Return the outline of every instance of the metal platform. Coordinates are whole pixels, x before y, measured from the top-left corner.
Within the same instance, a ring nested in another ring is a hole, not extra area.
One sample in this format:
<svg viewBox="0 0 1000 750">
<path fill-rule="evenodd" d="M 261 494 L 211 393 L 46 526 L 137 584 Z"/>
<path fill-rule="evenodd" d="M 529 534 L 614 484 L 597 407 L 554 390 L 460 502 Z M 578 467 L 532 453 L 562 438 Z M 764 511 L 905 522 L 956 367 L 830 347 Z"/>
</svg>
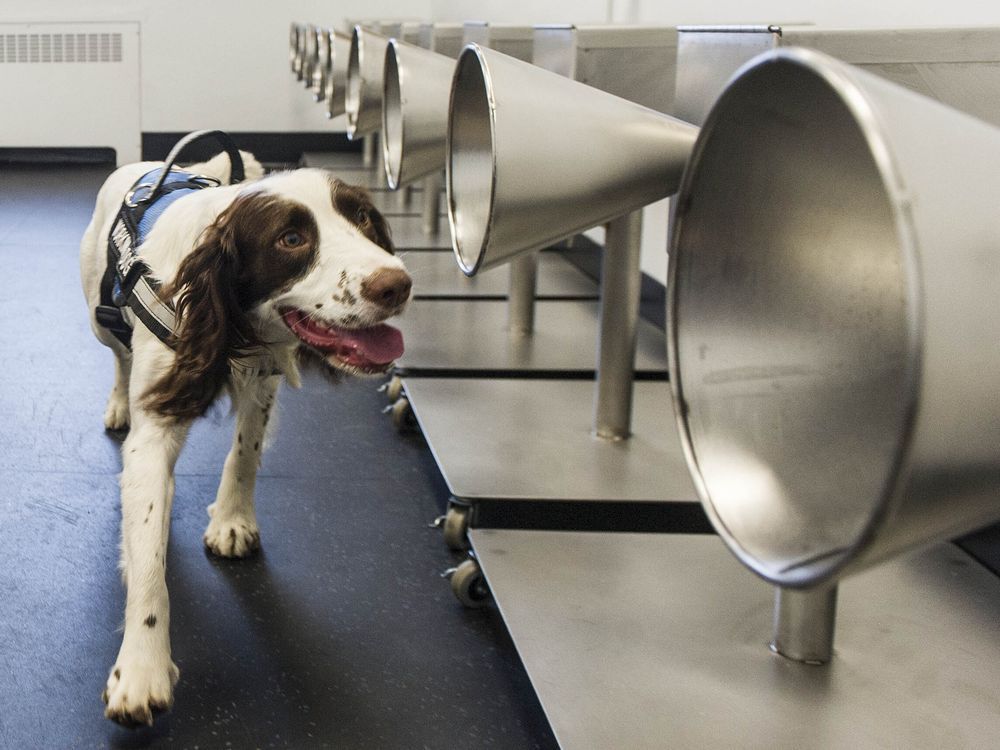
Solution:
<svg viewBox="0 0 1000 750">
<path fill-rule="evenodd" d="M 507 298 L 510 284 L 510 273 L 508 269 L 496 269 L 469 277 L 461 272 L 452 253 L 421 252 L 406 255 L 403 259 L 407 269 L 414 281 L 414 299 L 453 297 L 502 300 Z M 536 299 L 564 299 L 597 300 L 599 293 L 596 283 L 566 259 L 555 253 L 544 253 L 540 255 Z"/>
<path fill-rule="evenodd" d="M 451 236 L 446 216 L 440 219 L 437 232 L 431 235 L 426 234 L 423 230 L 422 217 L 418 215 L 403 215 L 401 216 L 389 216 L 388 221 L 390 228 L 393 242 L 397 251 L 430 250 L 451 250 Z M 451 251 L 447 254 L 451 258 Z"/>
<path fill-rule="evenodd" d="M 360 149 L 356 151 L 336 152 L 303 152 L 299 163 L 304 167 L 314 167 L 330 169 L 364 170 L 363 155 Z"/>
<path fill-rule="evenodd" d="M 551 377 L 592 377 L 597 359 L 598 301 L 536 301 L 534 334 L 525 336 L 511 335 L 507 329 L 508 306 L 506 302 L 489 300 L 413 300 L 401 318 L 392 321 L 403 333 L 406 351 L 397 362 L 397 369 L 404 375 L 462 374 L 479 375 L 529 373 Z M 643 377 L 665 378 L 667 373 L 666 344 L 663 332 L 647 321 L 639 321 L 636 372 Z"/>
<path fill-rule="evenodd" d="M 375 191 L 389 191 L 389 187 L 379 158 L 369 167 L 364 166 L 361 153 L 355 152 L 347 154 L 340 152 L 307 152 L 302 155 L 300 162 L 303 167 L 319 168 L 331 171 L 334 175 L 347 182 Z M 420 190 L 419 185 L 413 189 Z"/>
<path fill-rule="evenodd" d="M 398 216 L 422 215 L 423 199 L 423 190 L 408 192 L 404 190 L 393 191 L 377 189 L 369 191 L 375 206 L 384 216 L 389 218 L 391 223 L 394 218 Z M 356 182 L 351 179 L 353 173 L 341 173 L 343 179 L 349 182 Z M 439 205 L 445 206 L 444 194 L 442 193 Z M 439 216 L 446 217 L 446 213 L 443 209 L 439 211 Z"/>
<path fill-rule="evenodd" d="M 769 750 L 872 748 L 994 748 L 1000 736 L 1000 580 L 951 544 L 887 563 L 841 583 L 834 660 L 825 667 L 794 663 L 768 651 L 774 590 L 742 567 L 715 536 L 704 535 L 597 534 L 474 529 L 469 535 L 495 598 L 559 742 L 563 750 L 671 748 L 758 748 Z"/>
<path fill-rule="evenodd" d="M 697 497 L 676 435 L 669 386 L 666 382 L 636 382 L 632 438 L 614 443 L 592 436 L 594 382 L 513 379 L 481 380 L 475 379 L 405 378 L 404 387 L 421 430 L 453 497 L 474 504 L 480 502 L 564 501 L 697 504 Z"/>
</svg>

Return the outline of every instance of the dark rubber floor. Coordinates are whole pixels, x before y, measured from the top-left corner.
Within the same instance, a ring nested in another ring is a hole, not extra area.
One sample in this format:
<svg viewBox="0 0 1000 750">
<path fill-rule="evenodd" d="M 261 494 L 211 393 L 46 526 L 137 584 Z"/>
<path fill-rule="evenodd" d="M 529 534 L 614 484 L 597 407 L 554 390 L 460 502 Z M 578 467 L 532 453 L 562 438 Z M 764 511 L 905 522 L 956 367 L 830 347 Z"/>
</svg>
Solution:
<svg viewBox="0 0 1000 750">
<path fill-rule="evenodd" d="M 418 436 L 400 436 L 380 412 L 385 403 L 372 380 L 334 384 L 309 375 L 301 391 L 281 390 L 278 439 L 265 457 L 257 492 L 263 551 L 255 560 L 223 563 L 204 554 L 201 537 L 232 431 L 225 405 L 196 425 L 179 464 L 168 561 L 174 659 L 182 670 L 174 709 L 149 729 L 125 731 L 103 718 L 99 696 L 118 648 L 124 595 L 117 570 L 119 443 L 102 430 L 102 415 L 112 376 L 112 356 L 90 334 L 78 278 L 78 243 L 107 167 L 0 167 L 0 527 L 0 749 L 173 747 L 190 748 L 550 748 L 556 744 L 496 609 L 469 611 L 460 606 L 438 574 L 455 561 L 427 522 L 441 510 L 445 496 L 426 446 Z"/>
</svg>

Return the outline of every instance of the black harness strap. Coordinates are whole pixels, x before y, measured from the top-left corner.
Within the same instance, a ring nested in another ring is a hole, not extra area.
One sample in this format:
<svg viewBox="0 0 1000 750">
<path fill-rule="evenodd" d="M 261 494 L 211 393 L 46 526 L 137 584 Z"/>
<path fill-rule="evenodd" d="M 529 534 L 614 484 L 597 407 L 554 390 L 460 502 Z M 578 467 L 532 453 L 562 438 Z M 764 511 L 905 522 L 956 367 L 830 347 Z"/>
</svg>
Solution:
<svg viewBox="0 0 1000 750">
<path fill-rule="evenodd" d="M 100 285 L 100 303 L 95 310 L 95 319 L 127 348 L 131 349 L 132 327 L 124 313 L 125 306 L 155 335 L 168 346 L 177 323 L 173 307 L 158 294 L 160 283 L 151 274 L 147 264 L 137 255 L 137 248 L 145 238 L 140 231 L 140 225 L 147 212 L 163 197 L 180 190 L 191 191 L 219 184 L 217 180 L 174 170 L 174 163 L 184 148 L 193 142 L 211 137 L 221 145 L 229 157 L 231 169 L 230 185 L 244 180 L 244 169 L 242 159 L 232 139 L 221 130 L 193 132 L 180 140 L 169 154 L 153 183 L 144 182 L 158 170 L 141 177 L 127 195 L 109 234 L 107 253 L 107 266 Z"/>
</svg>

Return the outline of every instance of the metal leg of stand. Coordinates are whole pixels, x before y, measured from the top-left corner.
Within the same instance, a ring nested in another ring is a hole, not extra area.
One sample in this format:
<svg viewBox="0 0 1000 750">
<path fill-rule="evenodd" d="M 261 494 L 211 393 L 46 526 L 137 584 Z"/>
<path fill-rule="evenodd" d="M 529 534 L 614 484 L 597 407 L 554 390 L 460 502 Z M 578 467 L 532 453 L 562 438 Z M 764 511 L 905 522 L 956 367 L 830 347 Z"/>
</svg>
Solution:
<svg viewBox="0 0 1000 750">
<path fill-rule="evenodd" d="M 377 133 L 373 133 L 363 138 L 362 143 L 362 162 L 364 167 L 369 168 L 373 168 L 376 160 L 377 144 Z"/>
<path fill-rule="evenodd" d="M 423 193 L 422 226 L 426 235 L 436 235 L 439 225 L 441 178 L 440 173 L 435 173 L 424 178 Z"/>
<path fill-rule="evenodd" d="M 832 657 L 836 615 L 837 585 L 833 584 L 805 590 L 776 587 L 773 633 L 773 638 L 770 646 L 773 651 L 792 660 L 809 664 L 826 664 Z"/>
<path fill-rule="evenodd" d="M 632 399 L 641 283 L 640 266 L 642 211 L 638 210 L 607 223 L 602 266 L 600 328 L 598 347 L 597 380 L 594 431 L 598 437 L 610 440 L 624 440 L 631 434 Z"/>
<path fill-rule="evenodd" d="M 537 252 L 532 252 L 517 258 L 510 263 L 510 283 L 508 307 L 508 332 L 512 334 L 530 334 L 534 331 L 535 301 L 539 256 Z"/>
</svg>

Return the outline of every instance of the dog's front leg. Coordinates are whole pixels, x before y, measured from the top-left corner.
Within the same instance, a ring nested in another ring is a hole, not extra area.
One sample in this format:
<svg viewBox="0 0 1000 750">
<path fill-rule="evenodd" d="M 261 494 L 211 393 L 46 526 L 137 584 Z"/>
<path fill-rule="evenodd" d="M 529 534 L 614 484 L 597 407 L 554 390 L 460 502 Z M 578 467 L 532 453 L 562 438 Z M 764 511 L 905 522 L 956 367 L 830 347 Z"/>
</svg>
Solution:
<svg viewBox="0 0 1000 750">
<path fill-rule="evenodd" d="M 210 520 L 204 535 L 204 543 L 211 552 L 222 557 L 245 557 L 260 547 L 260 535 L 255 513 L 254 498 L 255 482 L 265 435 L 280 377 L 272 376 L 257 378 L 237 391 L 234 398 L 237 404 L 237 423 L 232 445 L 226 459 L 216 499 L 208 508 Z"/>
<path fill-rule="evenodd" d="M 125 725 L 152 724 L 154 712 L 169 709 L 179 672 L 171 657 L 169 634 L 169 604 L 165 575 L 170 513 L 174 488 L 173 469 L 187 430 L 187 424 L 169 423 L 145 413 L 133 403 L 132 428 L 123 445 L 123 470 L 121 478 L 122 536 L 121 564 L 127 593 L 123 641 L 116 661 L 111 670 L 104 695 L 107 717 Z"/>
<path fill-rule="evenodd" d="M 115 431 L 128 429 L 129 424 L 129 382 L 131 366 L 131 354 L 116 342 L 111 348 L 115 357 L 115 383 L 109 396 L 104 417 L 104 425 L 106 429 Z"/>
</svg>

